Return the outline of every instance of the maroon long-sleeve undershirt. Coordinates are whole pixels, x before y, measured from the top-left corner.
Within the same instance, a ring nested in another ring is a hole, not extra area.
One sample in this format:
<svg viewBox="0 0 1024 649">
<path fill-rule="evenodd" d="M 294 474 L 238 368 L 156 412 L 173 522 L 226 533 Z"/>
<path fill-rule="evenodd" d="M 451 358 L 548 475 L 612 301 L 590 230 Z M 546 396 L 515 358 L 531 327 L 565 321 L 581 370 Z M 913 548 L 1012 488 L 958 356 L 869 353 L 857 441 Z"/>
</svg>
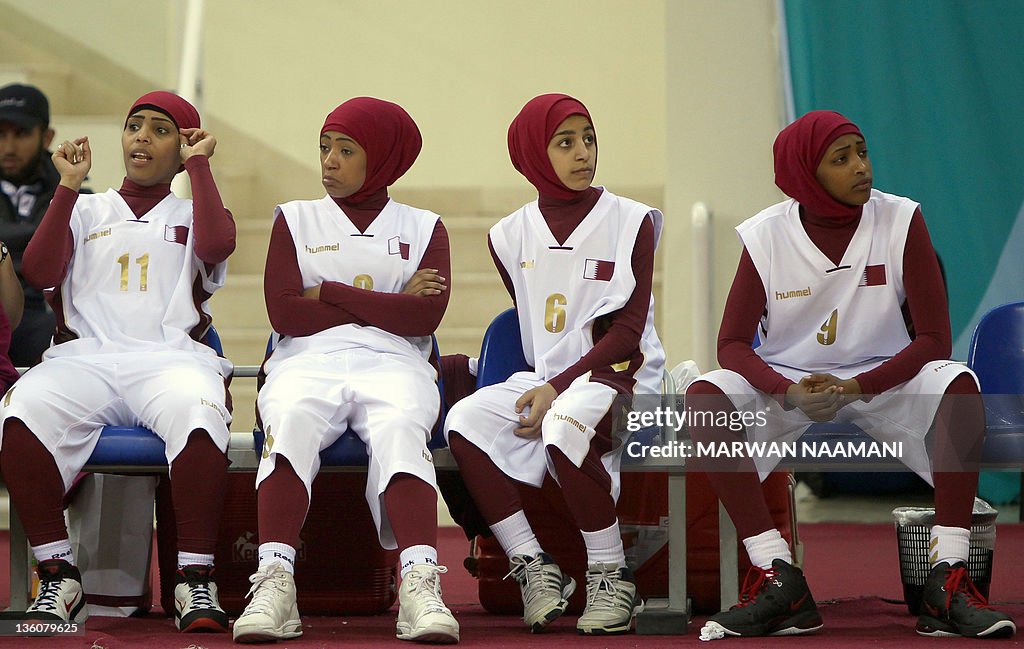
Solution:
<svg viewBox="0 0 1024 649">
<path fill-rule="evenodd" d="M 630 357 L 637 348 L 646 325 L 653 280 L 655 243 L 653 221 L 645 219 L 638 232 L 631 259 L 631 263 L 636 285 L 632 294 L 622 308 L 609 315 L 610 325 L 604 333 L 595 330 L 595 346 L 574 364 L 549 381 L 560 395 L 575 379 L 587 372 L 620 362 Z M 562 244 L 590 211 L 600 194 L 600 190 L 593 188 L 593 192 L 583 200 L 570 203 L 561 203 L 549 200 L 540 200 L 541 212 L 555 239 Z M 488 238 L 488 245 L 496 268 L 507 290 L 515 303 L 514 287 L 508 274 L 495 253 L 492 243 Z"/>
<path fill-rule="evenodd" d="M 277 218 L 273 227 L 264 276 L 265 297 L 269 316 L 274 330 L 283 335 L 306 336 L 343 324 L 371 325 L 400 336 L 425 336 L 434 333 L 442 318 L 448 303 L 449 290 L 432 297 L 370 291 L 331 281 L 322 283 L 319 300 L 303 297 L 303 286 L 293 239 L 285 219 Z M 419 267 L 437 269 L 450 288 L 450 248 L 447 231 L 438 219 Z M 364 200 L 361 208 L 339 203 L 355 225 L 363 232 L 381 208 L 368 208 Z"/>
<path fill-rule="evenodd" d="M 27 247 L 23 259 L 23 275 L 29 284 L 38 288 L 47 288 L 60 285 L 66 275 L 72 257 L 74 242 L 70 227 L 71 214 L 79 193 L 59 185 L 45 215 Z M 189 158 L 184 165 L 192 186 L 193 200 L 193 225 L 196 256 L 205 263 L 212 265 L 225 261 L 235 248 L 236 230 L 231 213 L 224 207 L 206 156 L 198 155 Z M 118 191 L 137 219 L 141 218 L 164 199 L 170 192 L 170 184 L 165 184 L 143 187 L 126 178 Z"/>
<path fill-rule="evenodd" d="M 876 368 L 855 376 L 864 394 L 879 394 L 914 377 L 927 362 L 948 358 L 951 353 L 951 336 L 946 295 L 940 268 L 921 212 L 917 209 L 910 223 L 903 258 L 903 279 L 910 314 L 916 336 L 908 346 Z M 742 375 L 756 388 L 769 394 L 784 395 L 791 382 L 769 366 L 751 348 L 753 337 L 766 306 L 765 289 L 748 252 L 744 249 L 727 300 L 717 343 L 719 364 Z M 839 263 L 859 223 L 859 217 L 841 220 L 802 215 L 802 221 L 809 238 L 834 263 Z"/>
</svg>

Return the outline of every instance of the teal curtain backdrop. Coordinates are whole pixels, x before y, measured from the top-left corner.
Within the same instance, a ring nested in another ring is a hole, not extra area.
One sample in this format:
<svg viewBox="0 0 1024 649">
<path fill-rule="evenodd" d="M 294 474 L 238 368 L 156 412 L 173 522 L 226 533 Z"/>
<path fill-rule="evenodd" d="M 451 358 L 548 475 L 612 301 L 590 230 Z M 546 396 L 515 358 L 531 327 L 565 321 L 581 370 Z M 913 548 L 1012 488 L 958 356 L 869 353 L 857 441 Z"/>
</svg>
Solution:
<svg viewBox="0 0 1024 649">
<path fill-rule="evenodd" d="M 1017 0 L 785 0 L 780 14 L 785 21 L 795 115 L 816 109 L 836 109 L 862 127 L 873 162 L 876 188 L 918 200 L 947 273 L 955 358 L 963 360 L 976 322 L 991 306 L 1024 299 L 1024 15 L 1024 2 Z"/>
</svg>

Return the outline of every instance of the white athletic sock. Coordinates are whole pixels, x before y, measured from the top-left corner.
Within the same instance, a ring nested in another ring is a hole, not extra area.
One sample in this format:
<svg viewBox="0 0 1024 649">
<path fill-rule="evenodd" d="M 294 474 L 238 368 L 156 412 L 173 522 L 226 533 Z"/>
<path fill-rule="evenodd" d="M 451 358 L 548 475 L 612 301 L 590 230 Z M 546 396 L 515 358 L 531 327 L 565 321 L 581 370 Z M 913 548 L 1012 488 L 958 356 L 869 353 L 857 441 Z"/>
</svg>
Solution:
<svg viewBox="0 0 1024 649">
<path fill-rule="evenodd" d="M 749 558 L 752 564 L 764 570 L 771 568 L 772 562 L 776 559 L 781 559 L 792 565 L 793 561 L 790 547 L 777 529 L 771 529 L 755 536 L 744 538 L 743 542 Z"/>
<path fill-rule="evenodd" d="M 964 528 L 933 525 L 930 532 L 929 557 L 930 563 L 933 568 L 940 563 L 945 562 L 951 565 L 958 562 L 967 562 L 969 556 L 970 538 L 970 531 Z"/>
<path fill-rule="evenodd" d="M 417 545 L 406 548 L 400 552 L 400 574 L 403 579 L 407 572 L 417 565 L 427 564 L 432 565 L 438 565 L 437 554 L 436 548 L 426 545 Z"/>
<path fill-rule="evenodd" d="M 66 561 L 72 565 L 76 565 L 69 538 L 61 540 L 37 546 L 32 546 L 32 552 L 37 562 L 40 562 L 53 559 L 60 559 Z"/>
<path fill-rule="evenodd" d="M 519 555 L 534 556 L 540 553 L 542 549 L 525 515 L 524 511 L 520 510 L 505 519 L 494 524 L 490 528 L 501 546 L 509 558 Z"/>
<path fill-rule="evenodd" d="M 275 563 L 280 563 L 288 573 L 294 574 L 296 555 L 296 549 L 286 544 L 273 542 L 261 543 L 258 547 L 259 568 Z"/>
<path fill-rule="evenodd" d="M 599 563 L 621 567 L 625 567 L 625 556 L 618 523 L 616 520 L 610 527 L 593 532 L 581 531 L 586 546 L 588 561 L 588 566 L 592 567 Z"/>
<path fill-rule="evenodd" d="M 193 553 L 189 552 L 179 551 L 177 554 L 177 568 L 181 569 L 189 565 L 212 566 L 214 562 L 214 554 L 209 554 Z"/>
</svg>

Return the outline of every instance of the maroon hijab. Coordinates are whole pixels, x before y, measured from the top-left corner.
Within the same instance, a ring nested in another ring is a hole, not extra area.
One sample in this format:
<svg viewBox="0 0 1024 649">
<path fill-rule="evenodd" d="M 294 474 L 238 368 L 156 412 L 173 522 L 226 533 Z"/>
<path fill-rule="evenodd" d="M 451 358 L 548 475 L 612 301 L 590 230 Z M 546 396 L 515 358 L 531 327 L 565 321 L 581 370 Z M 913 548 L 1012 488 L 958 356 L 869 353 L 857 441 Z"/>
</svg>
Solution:
<svg viewBox="0 0 1024 649">
<path fill-rule="evenodd" d="M 355 140 L 365 150 L 367 159 L 366 177 L 363 185 L 358 191 L 345 199 L 348 203 L 357 204 L 372 196 L 376 192 L 391 185 L 403 175 L 414 163 L 422 147 L 421 135 L 414 121 L 405 110 L 395 103 L 369 97 L 357 97 L 342 103 L 327 116 L 320 135 L 328 131 L 341 132 Z"/>
<path fill-rule="evenodd" d="M 839 137 L 852 133 L 863 136 L 858 127 L 838 112 L 820 110 L 807 113 L 782 130 L 776 139 L 773 147 L 775 176 L 775 183 L 783 192 L 805 207 L 807 211 L 816 216 L 846 217 L 859 216 L 863 206 L 850 206 L 835 200 L 821 185 L 816 178 L 816 171 L 829 146 Z"/>
<path fill-rule="evenodd" d="M 513 166 L 544 196 L 561 200 L 573 200 L 581 193 L 570 189 L 560 181 L 551 164 L 547 151 L 548 144 L 558 125 L 567 118 L 575 114 L 583 115 L 593 124 L 590 114 L 581 102 L 565 94 L 553 93 L 538 96 L 528 102 L 511 123 L 508 133 L 508 147 Z M 597 161 L 595 156 L 595 169 Z"/>
<path fill-rule="evenodd" d="M 179 130 L 187 128 L 200 128 L 201 122 L 199 113 L 193 105 L 183 98 L 173 93 L 164 91 L 153 91 L 143 95 L 134 102 L 126 117 L 125 124 L 132 114 L 143 109 L 151 109 L 168 116 Z M 179 173 L 185 169 L 183 164 L 178 169 Z"/>
<path fill-rule="evenodd" d="M 149 108 L 167 115 L 174 123 L 178 129 L 193 128 L 200 128 L 200 116 L 196 108 L 190 103 L 178 95 L 164 91 L 155 91 L 143 95 L 134 102 L 126 118 L 130 116 L 138 110 Z"/>
</svg>

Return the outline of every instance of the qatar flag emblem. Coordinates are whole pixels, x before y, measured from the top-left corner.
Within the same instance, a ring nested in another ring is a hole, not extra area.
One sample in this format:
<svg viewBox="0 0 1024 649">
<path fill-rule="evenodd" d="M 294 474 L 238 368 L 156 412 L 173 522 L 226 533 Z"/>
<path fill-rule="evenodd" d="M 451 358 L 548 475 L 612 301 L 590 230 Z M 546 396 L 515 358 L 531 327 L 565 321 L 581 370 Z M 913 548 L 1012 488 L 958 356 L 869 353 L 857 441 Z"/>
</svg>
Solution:
<svg viewBox="0 0 1024 649">
<path fill-rule="evenodd" d="M 886 273 L 884 263 L 877 265 L 870 265 L 866 266 L 863 274 L 858 286 L 862 287 L 871 286 L 881 286 L 886 285 Z"/>
<path fill-rule="evenodd" d="M 603 281 L 610 281 L 613 275 L 615 263 L 612 261 L 592 259 L 586 259 L 583 277 L 585 279 Z"/>
<path fill-rule="evenodd" d="M 396 236 L 388 239 L 388 255 L 400 255 L 403 260 L 409 260 L 410 254 L 410 244 L 408 243 L 401 242 L 400 237 Z"/>
<path fill-rule="evenodd" d="M 165 231 L 164 235 L 165 241 L 185 245 L 188 237 L 189 229 L 188 227 L 183 225 L 175 226 L 165 225 Z"/>
</svg>

